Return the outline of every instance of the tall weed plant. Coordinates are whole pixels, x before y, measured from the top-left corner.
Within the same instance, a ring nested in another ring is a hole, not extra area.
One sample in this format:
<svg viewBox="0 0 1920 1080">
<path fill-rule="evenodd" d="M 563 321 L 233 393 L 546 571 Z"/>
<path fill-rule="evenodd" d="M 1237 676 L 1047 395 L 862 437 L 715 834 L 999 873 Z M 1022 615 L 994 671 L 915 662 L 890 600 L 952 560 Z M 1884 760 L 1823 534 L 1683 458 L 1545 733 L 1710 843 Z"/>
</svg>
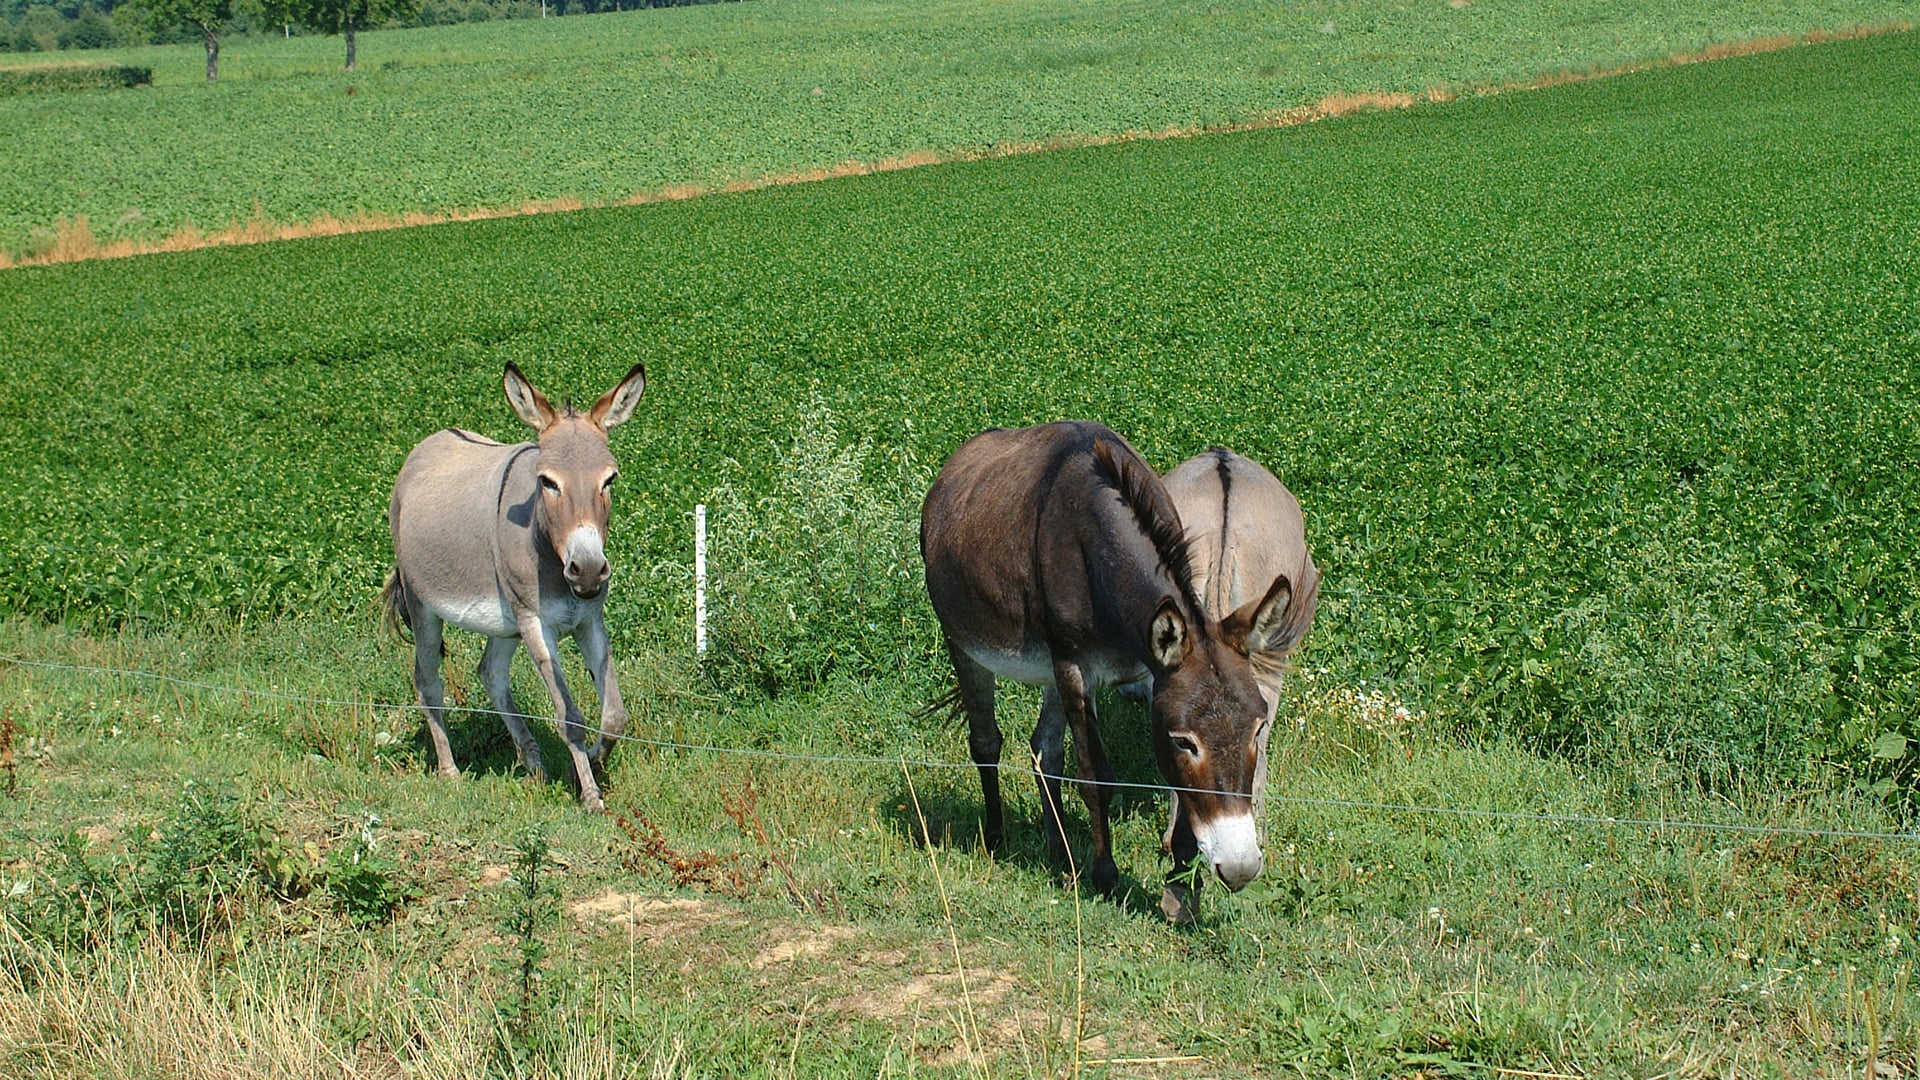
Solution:
<svg viewBox="0 0 1920 1080">
<path fill-rule="evenodd" d="M 711 524 L 709 673 L 723 686 L 754 689 L 771 696 L 810 689 L 837 675 L 861 677 L 903 672 L 933 653 L 935 641 L 925 609 L 923 576 L 918 551 L 918 505 L 930 477 L 907 450 L 879 455 L 870 440 L 844 441 L 832 410 L 816 389 L 798 412 L 792 442 L 781 452 L 770 475 L 756 482 L 736 460 L 724 463 L 729 479 L 713 494 Z"/>
</svg>

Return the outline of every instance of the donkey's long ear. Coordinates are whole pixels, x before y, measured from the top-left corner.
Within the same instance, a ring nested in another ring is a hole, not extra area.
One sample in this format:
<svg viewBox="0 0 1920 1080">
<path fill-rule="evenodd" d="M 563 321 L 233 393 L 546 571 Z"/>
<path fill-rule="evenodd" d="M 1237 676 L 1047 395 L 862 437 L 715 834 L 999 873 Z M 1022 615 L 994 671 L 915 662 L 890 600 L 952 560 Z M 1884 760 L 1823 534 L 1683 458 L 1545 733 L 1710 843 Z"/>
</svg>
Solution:
<svg viewBox="0 0 1920 1080">
<path fill-rule="evenodd" d="M 1265 595 L 1232 612 L 1221 624 L 1222 638 L 1229 646 L 1246 655 L 1263 651 L 1276 634 L 1292 596 L 1292 587 L 1288 577 L 1282 573 L 1274 581 Z"/>
<path fill-rule="evenodd" d="M 505 393 L 514 411 L 524 422 L 538 431 L 544 431 L 556 418 L 557 414 L 544 394 L 536 388 L 512 362 L 507 362 L 503 377 Z"/>
<path fill-rule="evenodd" d="M 1309 559 L 1302 575 L 1301 587 L 1295 589 L 1285 574 L 1279 576 L 1265 597 L 1242 607 L 1223 621 L 1222 634 L 1228 644 L 1248 655 L 1264 651 L 1285 656 L 1291 653 L 1306 635 L 1317 610 L 1320 575 Z"/>
<path fill-rule="evenodd" d="M 1186 621 L 1171 598 L 1163 601 L 1150 625 L 1148 638 L 1149 662 L 1156 674 L 1163 674 L 1177 668 L 1185 658 L 1189 647 Z"/>
<path fill-rule="evenodd" d="M 627 420 L 643 395 L 646 382 L 646 373 L 642 364 L 636 364 L 619 384 L 602 396 L 589 411 L 589 419 L 604 431 Z"/>
</svg>

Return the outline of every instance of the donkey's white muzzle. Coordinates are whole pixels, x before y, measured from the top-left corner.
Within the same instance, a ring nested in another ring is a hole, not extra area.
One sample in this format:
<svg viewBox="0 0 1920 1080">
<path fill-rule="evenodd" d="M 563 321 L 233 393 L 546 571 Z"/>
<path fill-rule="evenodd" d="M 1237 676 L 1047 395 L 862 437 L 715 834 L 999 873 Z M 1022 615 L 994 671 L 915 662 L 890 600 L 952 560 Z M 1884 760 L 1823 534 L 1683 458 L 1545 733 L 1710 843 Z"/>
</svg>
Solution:
<svg viewBox="0 0 1920 1080">
<path fill-rule="evenodd" d="M 1252 813 L 1241 813 L 1193 825 L 1194 835 L 1200 849 L 1223 884 L 1232 891 L 1239 891 L 1260 874 L 1263 868 L 1263 856 L 1259 845 L 1255 821 Z"/>
<path fill-rule="evenodd" d="M 592 599 L 600 595 L 610 577 L 610 567 L 604 553 L 603 539 L 599 530 L 593 526 L 581 525 L 570 534 L 565 548 L 564 573 L 569 589 L 580 599 Z"/>
</svg>

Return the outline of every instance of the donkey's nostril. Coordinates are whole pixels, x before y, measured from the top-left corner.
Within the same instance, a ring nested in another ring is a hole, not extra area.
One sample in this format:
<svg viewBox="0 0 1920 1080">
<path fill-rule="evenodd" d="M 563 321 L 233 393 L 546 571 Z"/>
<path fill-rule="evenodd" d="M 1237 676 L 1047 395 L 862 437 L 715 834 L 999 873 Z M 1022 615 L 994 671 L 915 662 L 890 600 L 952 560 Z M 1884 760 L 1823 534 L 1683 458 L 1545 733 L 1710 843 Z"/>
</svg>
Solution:
<svg viewBox="0 0 1920 1080">
<path fill-rule="evenodd" d="M 580 597 L 589 598 L 598 594 L 604 587 L 610 576 L 610 566 L 603 560 L 568 560 L 564 566 L 564 574 L 570 588 Z"/>
</svg>

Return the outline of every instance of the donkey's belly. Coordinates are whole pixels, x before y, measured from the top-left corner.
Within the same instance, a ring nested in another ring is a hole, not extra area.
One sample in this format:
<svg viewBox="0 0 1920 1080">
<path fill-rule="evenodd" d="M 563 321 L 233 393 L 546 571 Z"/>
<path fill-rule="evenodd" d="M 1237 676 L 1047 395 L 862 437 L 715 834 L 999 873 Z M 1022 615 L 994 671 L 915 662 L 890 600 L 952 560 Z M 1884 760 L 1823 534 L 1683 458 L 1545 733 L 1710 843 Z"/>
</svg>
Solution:
<svg viewBox="0 0 1920 1080">
<path fill-rule="evenodd" d="M 984 646 L 969 646 L 964 649 L 970 657 L 998 677 L 1033 685 L 1051 686 L 1055 681 L 1052 653 L 1043 644 L 1023 650 L 1013 650 Z M 1094 689 L 1143 678 L 1147 673 L 1144 667 L 1128 657 L 1101 654 L 1076 658 L 1087 687 Z"/>
<path fill-rule="evenodd" d="M 519 629 L 510 606 L 503 597 L 497 594 L 487 597 L 463 598 L 433 598 L 432 608 L 446 622 L 456 627 L 495 638 L 518 637 Z"/>
</svg>

